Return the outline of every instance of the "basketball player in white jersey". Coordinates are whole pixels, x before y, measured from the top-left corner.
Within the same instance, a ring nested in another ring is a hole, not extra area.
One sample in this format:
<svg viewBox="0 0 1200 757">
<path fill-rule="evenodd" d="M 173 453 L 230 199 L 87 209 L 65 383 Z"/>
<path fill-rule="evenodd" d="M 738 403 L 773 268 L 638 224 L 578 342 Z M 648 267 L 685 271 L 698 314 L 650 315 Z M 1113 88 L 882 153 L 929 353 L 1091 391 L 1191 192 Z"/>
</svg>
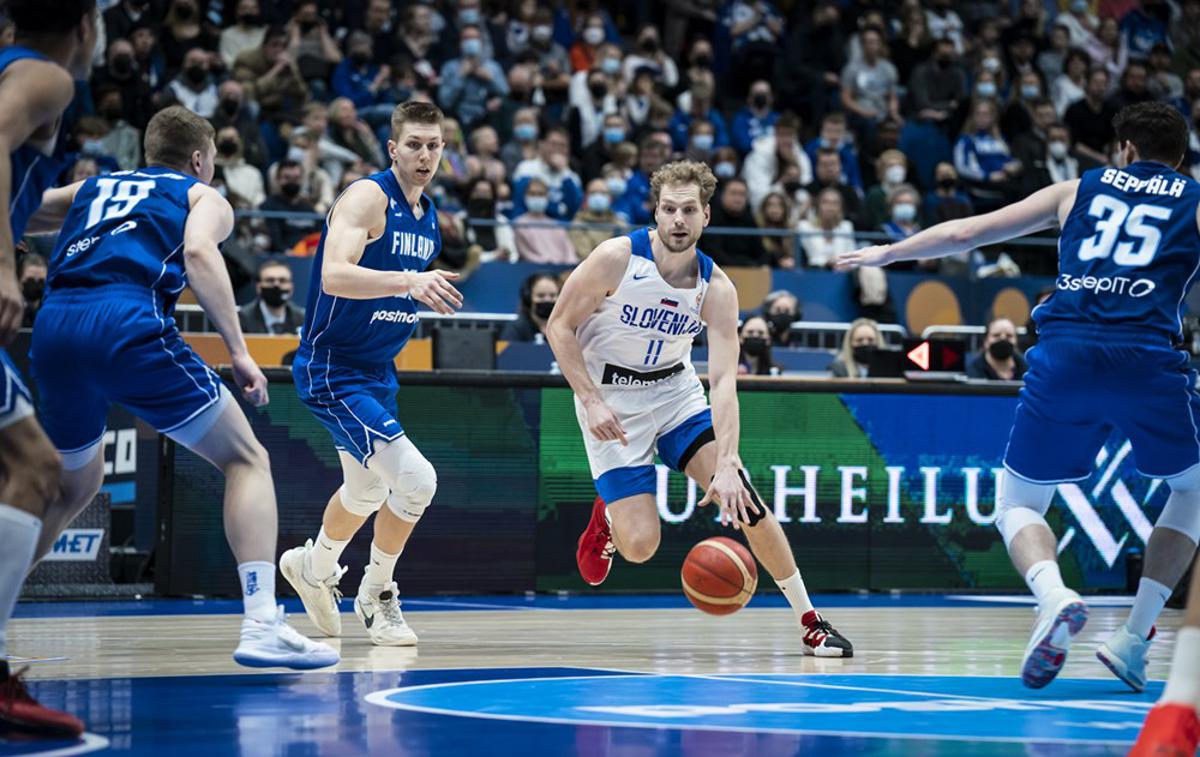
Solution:
<svg viewBox="0 0 1200 757">
<path fill-rule="evenodd" d="M 656 501 L 654 454 L 707 489 L 701 504 L 718 503 L 722 523 L 743 530 L 754 553 L 783 591 L 803 629 L 802 648 L 806 654 L 824 657 L 851 657 L 853 646 L 814 610 L 781 527 L 750 485 L 739 456 L 739 408 L 736 394 L 738 305 L 734 284 L 695 246 L 710 218 L 709 203 L 717 182 L 707 165 L 690 160 L 663 165 L 650 179 L 657 229 L 643 229 L 602 243 L 568 277 L 545 331 L 562 371 L 572 388 L 591 469 L 600 496 L 576 554 L 582 576 L 594 586 L 606 579 L 614 551 L 633 563 L 651 559 L 660 542 L 660 524 Z M 690 360 L 693 338 L 707 325 L 712 410 Z"/>
</svg>

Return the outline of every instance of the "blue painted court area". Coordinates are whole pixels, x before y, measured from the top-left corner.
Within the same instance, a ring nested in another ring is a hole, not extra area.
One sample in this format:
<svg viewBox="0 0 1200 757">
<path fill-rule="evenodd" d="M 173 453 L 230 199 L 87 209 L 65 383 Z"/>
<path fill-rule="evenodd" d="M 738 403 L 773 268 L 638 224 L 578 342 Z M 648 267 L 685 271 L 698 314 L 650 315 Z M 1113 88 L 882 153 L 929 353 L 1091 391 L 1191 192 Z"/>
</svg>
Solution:
<svg viewBox="0 0 1200 757">
<path fill-rule="evenodd" d="M 104 748 L 130 755 L 335 755 L 398 754 L 419 757 L 450 755 L 585 755 L 589 757 L 715 755 L 1123 755 L 1162 685 L 1135 696 L 1108 680 L 1059 680 L 1043 691 L 1029 691 L 1012 678 L 839 675 L 658 675 L 580 668 L 519 668 L 435 670 L 383 673 L 182 677 L 36 682 L 33 692 L 46 703 L 78 713 L 89 726 L 91 744 L 0 744 L 0 755 L 81 753 Z"/>
<path fill-rule="evenodd" d="M 682 593 L 672 594 L 596 594 L 402 597 L 404 612 L 579 610 L 675 609 L 692 607 Z M 242 613 L 242 601 L 238 599 L 157 599 L 78 601 L 35 601 L 19 603 L 13 617 L 20 618 L 235 614 Z M 1029 596 L 933 594 L 816 594 L 812 595 L 814 603 L 823 609 L 842 608 L 924 608 L 1009 605 L 1014 604 L 1031 605 L 1033 600 Z M 761 592 L 752 599 L 753 608 L 784 608 L 788 606 L 781 594 Z M 1088 597 L 1090 606 L 1128 605 L 1128 597 Z M 289 614 L 301 614 L 303 610 L 298 598 L 280 600 Z M 342 610 L 348 612 L 352 610 L 352 600 L 345 599 Z"/>
</svg>

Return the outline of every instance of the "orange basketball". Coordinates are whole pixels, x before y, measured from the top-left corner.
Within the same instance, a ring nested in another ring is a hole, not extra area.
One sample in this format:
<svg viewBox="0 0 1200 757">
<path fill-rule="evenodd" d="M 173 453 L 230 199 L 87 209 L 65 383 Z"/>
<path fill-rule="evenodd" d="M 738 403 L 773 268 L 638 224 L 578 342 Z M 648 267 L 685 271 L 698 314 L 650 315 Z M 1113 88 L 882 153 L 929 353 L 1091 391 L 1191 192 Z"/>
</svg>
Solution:
<svg viewBox="0 0 1200 757">
<path fill-rule="evenodd" d="M 707 613 L 715 615 L 726 615 L 737 611 L 749 602 L 757 586 L 757 571 L 756 564 L 750 552 L 738 542 L 726 537 L 713 537 L 697 543 L 686 556 L 681 569 L 682 586 L 685 594 L 694 606 Z"/>
</svg>

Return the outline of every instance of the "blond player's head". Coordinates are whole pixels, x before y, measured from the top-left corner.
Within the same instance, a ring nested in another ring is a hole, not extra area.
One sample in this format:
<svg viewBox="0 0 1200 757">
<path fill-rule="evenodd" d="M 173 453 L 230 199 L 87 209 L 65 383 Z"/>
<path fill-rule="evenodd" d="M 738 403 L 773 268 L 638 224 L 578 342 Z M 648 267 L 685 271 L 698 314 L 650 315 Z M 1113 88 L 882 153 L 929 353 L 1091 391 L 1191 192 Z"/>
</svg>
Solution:
<svg viewBox="0 0 1200 757">
<path fill-rule="evenodd" d="M 426 187 L 432 180 L 440 163 L 444 146 L 442 130 L 444 115 L 439 108 L 431 103 L 418 101 L 408 101 L 397 106 L 391 117 L 391 137 L 388 143 L 388 152 L 398 174 L 402 187 Z"/>
<path fill-rule="evenodd" d="M 166 167 L 192 175 L 208 185 L 214 177 L 216 148 L 214 142 L 215 131 L 210 122 L 181 106 L 176 105 L 165 108 L 154 115 L 147 125 L 144 138 L 144 152 L 147 165 Z"/>
<path fill-rule="evenodd" d="M 650 183 L 657 233 L 662 243 L 671 252 L 686 252 L 694 246 L 709 223 L 711 215 L 709 203 L 716 189 L 717 180 L 707 164 L 695 161 L 684 160 L 665 164 L 653 173 Z"/>
</svg>

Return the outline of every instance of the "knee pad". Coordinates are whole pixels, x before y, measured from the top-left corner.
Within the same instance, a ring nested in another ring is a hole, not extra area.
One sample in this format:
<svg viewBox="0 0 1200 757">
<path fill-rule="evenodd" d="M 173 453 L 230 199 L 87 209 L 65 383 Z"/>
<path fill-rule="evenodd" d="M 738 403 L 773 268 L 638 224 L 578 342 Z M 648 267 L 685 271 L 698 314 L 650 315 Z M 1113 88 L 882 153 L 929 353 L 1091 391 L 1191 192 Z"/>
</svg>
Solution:
<svg viewBox="0 0 1200 757">
<path fill-rule="evenodd" d="M 1165 527 L 1183 534 L 1189 538 L 1193 543 L 1200 542 L 1200 465 L 1178 476 L 1167 480 L 1171 491 L 1163 510 L 1154 524 L 1156 528 Z"/>
<path fill-rule="evenodd" d="M 1055 484 L 1039 484 L 1022 479 L 1006 469 L 1001 476 L 996 501 L 996 516 L 995 523 L 1007 548 L 1018 532 L 1028 525 L 1035 523 L 1047 524 L 1043 516 L 1048 509 L 1056 489 Z"/>
<path fill-rule="evenodd" d="M 410 523 L 416 523 L 430 504 L 437 488 L 436 470 L 406 436 L 391 442 L 377 442 L 375 454 L 368 464 L 388 485 L 391 491 L 386 504 L 400 519 Z"/>
<path fill-rule="evenodd" d="M 342 506 L 347 512 L 360 517 L 367 517 L 378 511 L 388 497 L 388 488 L 379 476 L 365 468 L 352 456 L 344 452 L 339 452 L 343 470 L 344 482 L 339 491 Z"/>
</svg>

